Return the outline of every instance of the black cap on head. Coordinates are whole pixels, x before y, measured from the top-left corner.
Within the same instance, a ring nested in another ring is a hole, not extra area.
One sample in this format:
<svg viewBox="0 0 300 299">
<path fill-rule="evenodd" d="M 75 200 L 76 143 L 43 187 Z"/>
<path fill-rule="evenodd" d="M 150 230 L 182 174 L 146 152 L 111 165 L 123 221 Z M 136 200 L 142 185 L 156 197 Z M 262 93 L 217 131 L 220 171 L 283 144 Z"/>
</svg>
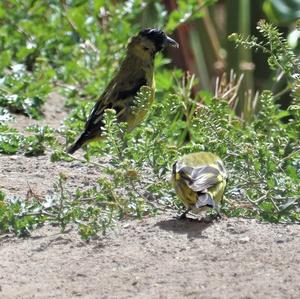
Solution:
<svg viewBox="0 0 300 299">
<path fill-rule="evenodd" d="M 146 37 L 153 42 L 156 48 L 156 51 L 158 51 L 162 50 L 163 47 L 167 36 L 162 30 L 158 29 L 154 29 L 148 28 L 149 29 L 144 29 L 140 31 L 139 35 Z"/>
</svg>

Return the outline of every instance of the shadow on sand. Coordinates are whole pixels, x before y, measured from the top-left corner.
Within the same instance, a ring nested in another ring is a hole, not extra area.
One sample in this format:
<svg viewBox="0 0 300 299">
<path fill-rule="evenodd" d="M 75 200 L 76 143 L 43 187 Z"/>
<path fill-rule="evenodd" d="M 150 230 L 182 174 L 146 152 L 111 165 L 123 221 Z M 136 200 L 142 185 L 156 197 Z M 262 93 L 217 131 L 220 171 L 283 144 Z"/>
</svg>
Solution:
<svg viewBox="0 0 300 299">
<path fill-rule="evenodd" d="M 202 232 L 210 226 L 214 224 L 216 221 L 215 219 L 207 218 L 196 219 L 194 218 L 178 219 L 174 217 L 173 218 L 165 220 L 159 222 L 154 226 L 157 226 L 166 231 L 171 231 L 178 234 L 186 234 L 188 239 L 203 238 L 207 238 L 207 236 L 202 236 Z"/>
</svg>

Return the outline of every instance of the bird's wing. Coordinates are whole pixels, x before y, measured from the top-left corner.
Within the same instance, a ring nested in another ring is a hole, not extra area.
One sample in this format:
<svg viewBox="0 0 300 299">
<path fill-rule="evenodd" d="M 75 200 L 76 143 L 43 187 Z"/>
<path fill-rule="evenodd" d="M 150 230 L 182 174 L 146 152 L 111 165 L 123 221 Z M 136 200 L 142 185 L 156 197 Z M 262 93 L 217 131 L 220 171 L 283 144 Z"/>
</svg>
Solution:
<svg viewBox="0 0 300 299">
<path fill-rule="evenodd" d="M 134 99 L 134 97 L 143 85 L 147 84 L 144 74 L 140 74 L 139 78 L 120 78 L 120 76 L 116 76 L 110 83 L 104 92 L 94 106 L 86 123 L 86 132 L 93 132 L 101 130 L 104 125 L 103 121 L 104 111 L 107 109 L 115 109 L 117 117 L 123 119 L 120 116 L 128 107 Z"/>
<path fill-rule="evenodd" d="M 185 167 L 181 168 L 181 173 L 183 173 L 183 178 L 186 182 L 189 188 L 196 192 L 200 192 L 212 187 L 223 180 L 219 170 L 215 167 L 208 165 L 204 165 L 196 168 L 192 167 Z"/>
</svg>

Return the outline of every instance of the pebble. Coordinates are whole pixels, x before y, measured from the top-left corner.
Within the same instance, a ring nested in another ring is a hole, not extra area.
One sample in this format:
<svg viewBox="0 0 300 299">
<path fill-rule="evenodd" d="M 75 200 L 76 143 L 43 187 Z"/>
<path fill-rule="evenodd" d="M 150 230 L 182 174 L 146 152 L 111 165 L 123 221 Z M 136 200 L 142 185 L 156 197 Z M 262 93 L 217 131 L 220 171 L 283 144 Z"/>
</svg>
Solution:
<svg viewBox="0 0 300 299">
<path fill-rule="evenodd" d="M 249 242 L 250 240 L 251 239 L 247 236 L 239 239 L 239 243 L 244 244 Z"/>
</svg>

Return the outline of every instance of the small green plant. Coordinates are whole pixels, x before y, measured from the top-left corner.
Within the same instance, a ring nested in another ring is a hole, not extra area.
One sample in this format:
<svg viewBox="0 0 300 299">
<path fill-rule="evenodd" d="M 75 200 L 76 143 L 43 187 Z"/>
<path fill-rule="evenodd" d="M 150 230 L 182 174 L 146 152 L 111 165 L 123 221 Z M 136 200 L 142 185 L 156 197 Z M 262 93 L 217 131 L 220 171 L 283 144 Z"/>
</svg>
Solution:
<svg viewBox="0 0 300 299">
<path fill-rule="evenodd" d="M 95 198 L 90 196 L 88 192 L 82 193 L 78 191 L 75 199 L 71 199 L 66 192 L 65 183 L 67 179 L 65 175 L 61 173 L 57 182 L 54 186 L 54 195 L 41 198 L 30 191 L 26 200 L 16 197 L 5 198 L 4 193 L 0 192 L 0 233 L 13 233 L 19 236 L 28 236 L 33 229 L 46 223 L 59 225 L 62 232 L 70 222 L 76 224 L 77 228 L 83 239 L 88 240 L 99 231 L 103 233 L 110 229 L 113 223 L 113 216 L 115 212 L 111 207 L 107 207 L 101 196 Z"/>
<path fill-rule="evenodd" d="M 300 65 L 299 58 L 295 54 L 281 32 L 273 25 L 268 23 L 264 20 L 261 20 L 256 27 L 264 39 L 260 41 L 256 36 L 244 36 L 240 34 L 234 33 L 229 36 L 229 40 L 235 42 L 237 46 L 259 50 L 268 55 L 268 64 L 271 69 L 278 71 L 274 81 L 277 82 L 284 76 L 288 79 L 288 84 L 285 89 L 279 92 L 275 97 L 278 97 L 289 91 L 294 91 L 294 99 L 298 101 L 300 100 L 299 92 L 300 80 Z"/>
<path fill-rule="evenodd" d="M 27 72 L 24 65 L 20 64 L 16 64 L 11 67 L 11 70 L 0 79 L 0 106 L 8 108 L 11 112 L 18 113 L 22 113 L 33 118 L 38 119 L 42 118 L 41 108 L 45 101 L 48 94 L 51 89 L 50 80 L 52 73 L 51 71 L 46 71 L 42 69 L 38 70 L 34 73 Z"/>
<path fill-rule="evenodd" d="M 31 132 L 33 135 L 25 137 L 24 141 L 22 145 L 22 148 L 26 156 L 36 156 L 40 155 L 45 154 L 46 148 L 46 146 L 49 146 L 53 148 L 58 146 L 58 143 L 54 135 L 54 130 L 48 126 L 44 126 L 42 127 L 35 125 L 34 125 L 27 128 L 26 127 L 26 131 Z"/>
<path fill-rule="evenodd" d="M 46 146 L 57 147 L 58 143 L 56 139 L 54 130 L 47 126 L 41 127 L 37 125 L 31 126 L 25 129 L 32 134 L 27 136 L 18 132 L 16 129 L 11 128 L 4 122 L 0 122 L 0 153 L 10 155 L 14 154 L 21 153 L 27 156 L 36 156 L 45 154 Z M 9 118 L 9 114 L 4 114 L 5 120 L 6 122 Z M 1 110 L 0 112 L 0 118 L 1 116 Z"/>
<path fill-rule="evenodd" d="M 22 141 L 22 137 L 17 131 L 17 130 L 9 128 L 6 124 L 1 124 L 0 122 L 0 153 L 5 154 L 15 154 L 20 149 L 20 145 Z"/>
</svg>

